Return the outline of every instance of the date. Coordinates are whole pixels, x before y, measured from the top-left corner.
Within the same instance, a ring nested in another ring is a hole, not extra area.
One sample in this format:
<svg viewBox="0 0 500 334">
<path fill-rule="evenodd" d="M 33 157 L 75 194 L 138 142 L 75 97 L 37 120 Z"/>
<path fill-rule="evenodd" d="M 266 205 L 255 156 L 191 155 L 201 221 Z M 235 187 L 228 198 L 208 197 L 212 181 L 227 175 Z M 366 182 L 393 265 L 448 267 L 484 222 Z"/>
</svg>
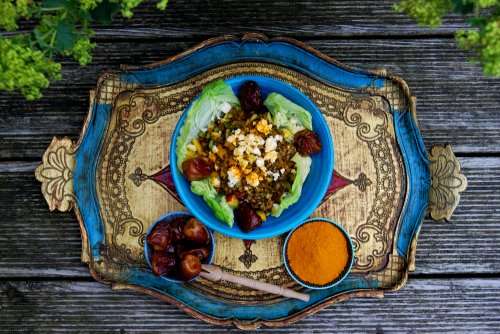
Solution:
<svg viewBox="0 0 500 334">
<path fill-rule="evenodd" d="M 194 181 L 203 179 L 207 177 L 211 174 L 214 169 L 214 165 L 212 161 L 211 161 L 206 157 L 198 157 L 196 158 L 189 159 L 183 162 L 182 167 L 184 176 L 190 181 Z"/>
<path fill-rule="evenodd" d="M 246 81 L 240 89 L 239 94 L 240 104 L 243 110 L 248 112 L 251 111 L 260 112 L 263 108 L 263 103 L 261 90 L 257 82 L 253 81 Z"/>
<path fill-rule="evenodd" d="M 299 154 L 303 156 L 309 156 L 313 154 L 317 153 L 321 151 L 322 147 L 321 141 L 316 133 L 308 129 L 304 129 L 296 133 L 294 137 L 295 146 Z"/>
<path fill-rule="evenodd" d="M 262 224 L 262 219 L 252 207 L 248 202 L 241 202 L 235 211 L 235 217 L 239 227 L 240 227 L 243 232 L 247 233 L 254 229 L 258 227 Z"/>
</svg>

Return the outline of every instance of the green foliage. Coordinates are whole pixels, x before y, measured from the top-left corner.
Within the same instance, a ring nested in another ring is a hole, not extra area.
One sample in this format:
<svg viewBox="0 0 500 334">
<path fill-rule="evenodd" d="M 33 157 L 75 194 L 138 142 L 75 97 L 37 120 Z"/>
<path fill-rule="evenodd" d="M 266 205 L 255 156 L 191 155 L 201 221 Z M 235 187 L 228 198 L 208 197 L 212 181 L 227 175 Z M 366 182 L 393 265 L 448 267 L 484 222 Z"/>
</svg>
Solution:
<svg viewBox="0 0 500 334">
<path fill-rule="evenodd" d="M 48 87 L 51 81 L 60 79 L 61 64 L 54 60 L 56 56 L 71 56 L 82 66 L 90 63 L 92 59 L 91 52 L 96 45 L 90 41 L 94 33 L 90 26 L 94 22 L 108 24 L 112 22 L 112 17 L 119 13 L 126 18 L 132 17 L 134 9 L 144 1 L 141 0 L 0 0 L 0 30 L 13 31 L 19 28 L 18 24 L 19 20 L 33 20 L 38 24 L 31 32 L 22 32 L 0 36 L 0 90 L 13 91 L 18 90 L 29 100 L 42 97 L 41 89 Z M 169 0 L 160 0 L 157 4 L 158 8 L 164 10 Z"/>
<path fill-rule="evenodd" d="M 424 26 L 436 27 L 440 26 L 442 17 L 447 13 L 452 11 L 459 14 L 469 16 L 468 22 L 472 29 L 464 30 L 458 30 L 455 35 L 459 48 L 473 52 L 474 56 L 471 60 L 472 63 L 479 62 L 483 67 L 483 74 L 500 76 L 500 0 L 403 0 L 394 5 L 394 9 L 399 12 L 404 13 L 416 20 L 419 25 Z"/>
<path fill-rule="evenodd" d="M 60 64 L 55 62 L 41 52 L 30 47 L 28 43 L 20 37 L 7 39 L 0 39 L 0 89 L 8 91 L 18 90 L 30 100 L 42 97 L 39 89 L 49 87 L 49 80 L 55 80 L 60 78 L 59 72 L 61 68 Z"/>
</svg>

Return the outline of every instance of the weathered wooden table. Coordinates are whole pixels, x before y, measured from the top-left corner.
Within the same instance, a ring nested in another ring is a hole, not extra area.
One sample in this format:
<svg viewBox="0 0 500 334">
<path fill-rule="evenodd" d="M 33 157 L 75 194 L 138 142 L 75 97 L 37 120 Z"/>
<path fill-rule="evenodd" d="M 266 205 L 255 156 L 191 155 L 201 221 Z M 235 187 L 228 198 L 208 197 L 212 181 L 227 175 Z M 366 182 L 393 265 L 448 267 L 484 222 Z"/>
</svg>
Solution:
<svg viewBox="0 0 500 334">
<path fill-rule="evenodd" d="M 110 27 L 96 27 L 97 47 L 92 65 L 84 68 L 69 60 L 64 60 L 63 79 L 44 92 L 44 99 L 29 103 L 19 94 L 0 94 L 0 332 L 30 331 L 87 332 L 107 331 L 134 332 L 228 332 L 237 329 L 218 327 L 194 319 L 159 299 L 133 292 L 114 292 L 91 278 L 87 266 L 80 262 L 81 242 L 77 222 L 71 213 L 50 213 L 40 191 L 40 184 L 34 179 L 34 170 L 54 135 L 66 135 L 76 140 L 88 110 L 88 93 L 103 70 L 118 68 L 119 64 L 147 64 L 174 55 L 207 38 L 218 35 L 263 32 L 270 36 L 287 36 L 296 38 L 348 65 L 370 69 L 384 68 L 405 79 L 416 96 L 420 128 L 426 145 L 451 143 L 470 183 L 450 223 L 437 224 L 426 219 L 420 234 L 417 252 L 416 269 L 403 289 L 382 299 L 352 299 L 329 307 L 293 325 L 273 330 L 307 332 L 351 331 L 404 332 L 458 331 L 500 332 L 500 80 L 482 76 L 479 68 L 467 64 L 468 55 L 457 50 L 453 35 L 455 29 L 463 27 L 458 17 L 448 17 L 441 28 L 433 30 L 420 29 L 407 18 L 391 11 L 392 1 L 313 1 L 307 2 L 229 1 L 221 2 L 191 1 L 172 1 L 166 13 L 156 11 L 153 4 L 141 6 L 131 21 L 118 20 Z"/>
</svg>

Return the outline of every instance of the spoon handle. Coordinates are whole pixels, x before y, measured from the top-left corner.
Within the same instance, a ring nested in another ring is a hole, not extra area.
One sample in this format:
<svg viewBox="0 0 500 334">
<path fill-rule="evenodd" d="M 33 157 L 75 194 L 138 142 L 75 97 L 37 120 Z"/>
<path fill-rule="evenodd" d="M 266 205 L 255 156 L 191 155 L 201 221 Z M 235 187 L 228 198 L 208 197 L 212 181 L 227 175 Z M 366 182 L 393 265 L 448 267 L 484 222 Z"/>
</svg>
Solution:
<svg viewBox="0 0 500 334">
<path fill-rule="evenodd" d="M 209 280 L 214 281 L 225 280 L 230 282 L 235 283 L 254 289 L 274 294 L 283 296 L 288 298 L 292 298 L 301 300 L 305 302 L 309 301 L 310 296 L 308 294 L 300 293 L 290 289 L 252 279 L 234 275 L 223 271 L 219 267 L 212 265 L 202 265 L 202 271 L 199 275 Z"/>
</svg>

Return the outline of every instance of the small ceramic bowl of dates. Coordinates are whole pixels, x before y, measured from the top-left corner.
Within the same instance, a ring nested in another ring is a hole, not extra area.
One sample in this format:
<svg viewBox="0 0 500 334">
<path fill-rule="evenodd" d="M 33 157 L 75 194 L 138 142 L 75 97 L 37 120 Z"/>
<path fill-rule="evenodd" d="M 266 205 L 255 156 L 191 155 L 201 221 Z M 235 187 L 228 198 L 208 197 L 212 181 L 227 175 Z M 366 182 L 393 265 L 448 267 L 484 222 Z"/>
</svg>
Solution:
<svg viewBox="0 0 500 334">
<path fill-rule="evenodd" d="M 170 282 L 180 283 L 190 281 L 196 279 L 200 274 L 202 264 L 210 264 L 213 259 L 215 247 L 213 236 L 210 230 L 192 215 L 186 212 L 172 212 L 161 217 L 153 223 L 146 235 L 144 246 L 145 256 L 146 260 L 154 275 L 158 276 Z"/>
</svg>

